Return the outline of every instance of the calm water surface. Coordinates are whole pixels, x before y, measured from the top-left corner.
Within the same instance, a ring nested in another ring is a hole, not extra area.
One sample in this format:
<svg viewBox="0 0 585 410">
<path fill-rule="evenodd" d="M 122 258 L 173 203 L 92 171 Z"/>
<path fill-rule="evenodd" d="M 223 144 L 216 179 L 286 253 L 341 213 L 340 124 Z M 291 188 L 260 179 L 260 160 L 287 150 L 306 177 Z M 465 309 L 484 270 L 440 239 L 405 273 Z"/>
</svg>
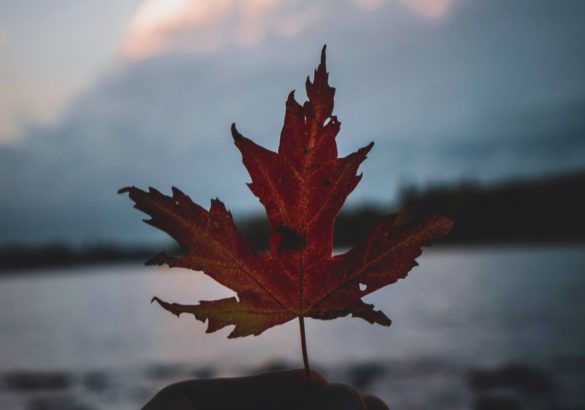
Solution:
<svg viewBox="0 0 585 410">
<path fill-rule="evenodd" d="M 366 363 L 383 363 L 396 377 L 387 377 L 372 389 L 405 409 L 428 405 L 429 395 L 437 394 L 452 408 L 468 408 L 469 397 L 463 375 L 471 368 L 515 362 L 527 363 L 551 371 L 555 376 L 569 380 L 568 395 L 579 387 L 585 374 L 585 246 L 432 249 L 425 252 L 408 278 L 371 296 L 368 300 L 394 319 L 391 328 L 373 326 L 359 319 L 345 318 L 332 321 L 308 321 L 309 352 L 312 361 L 333 377 L 345 378 L 343 370 Z M 213 369 L 218 375 L 237 375 L 277 359 L 300 367 L 297 322 L 292 322 L 270 330 L 260 336 L 234 340 L 226 340 L 229 329 L 206 335 L 203 324 L 186 315 L 178 319 L 148 301 L 155 295 L 167 300 L 183 303 L 228 296 L 230 292 L 199 272 L 151 268 L 127 265 L 56 271 L 32 275 L 13 275 L 0 278 L 0 372 L 61 370 L 80 375 L 97 371 L 117 375 L 120 383 L 137 386 L 138 392 L 128 399 L 127 409 L 159 387 L 152 377 L 148 383 L 140 380 L 144 372 L 169 365 Z M 23 395 L 0 389 L 0 405 L 25 406 Z M 93 408 L 100 408 L 100 398 L 93 398 Z M 407 394 L 409 385 L 417 389 L 416 394 Z M 428 386 L 420 389 L 421 378 Z M 124 408 L 121 400 L 114 408 Z"/>
</svg>

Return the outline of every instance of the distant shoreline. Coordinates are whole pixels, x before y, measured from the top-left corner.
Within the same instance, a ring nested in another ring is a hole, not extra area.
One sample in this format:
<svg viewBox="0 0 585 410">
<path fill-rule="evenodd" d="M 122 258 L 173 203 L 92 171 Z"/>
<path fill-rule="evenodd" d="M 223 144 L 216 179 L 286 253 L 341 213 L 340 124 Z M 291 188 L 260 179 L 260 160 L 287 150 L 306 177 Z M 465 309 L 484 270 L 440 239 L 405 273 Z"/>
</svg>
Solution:
<svg viewBox="0 0 585 410">
<path fill-rule="evenodd" d="M 83 253 L 75 254 L 69 259 L 57 261 L 50 263 L 44 264 L 35 259 L 37 256 L 33 249 L 25 260 L 26 261 L 13 264 L 6 264 L 3 259 L 0 265 L 0 276 L 12 276 L 16 274 L 35 274 L 55 270 L 75 268 L 97 267 L 117 264 L 136 264 L 143 266 L 147 260 L 159 253 L 160 249 L 140 251 L 140 256 L 133 253 L 125 255 L 119 254 L 117 257 L 97 259 L 87 259 Z M 585 246 L 585 240 L 577 241 L 570 241 L 562 240 L 550 241 L 534 240 L 536 241 L 492 242 L 487 241 L 485 242 L 461 243 L 450 241 L 436 244 L 422 248 L 425 249 L 443 250 L 448 249 L 466 249 L 497 248 L 506 249 L 511 248 L 561 246 Z M 10 251 L 5 248 L 0 250 L 0 256 L 4 257 L 5 253 Z M 344 252 L 349 248 L 342 248 Z"/>
<path fill-rule="evenodd" d="M 585 171 L 543 179 L 511 182 L 489 186 L 466 183 L 428 187 L 423 189 L 413 187 L 403 191 L 398 205 L 388 209 L 371 206 L 360 206 L 341 213 L 336 220 L 334 231 L 334 248 L 349 248 L 363 238 L 379 218 L 390 213 L 400 213 L 399 223 L 414 224 L 431 215 L 445 215 L 456 221 L 452 232 L 435 246 L 484 246 L 507 245 L 570 244 L 585 243 Z M 172 254 L 181 254 L 181 249 L 170 243 L 162 246 L 123 246 L 113 243 L 98 244 L 79 249 L 56 243 L 38 246 L 15 244 L 0 246 L 0 274 L 25 270 L 30 271 L 53 268 L 99 265 L 124 262 L 145 261 L 162 251 Z M 256 249 L 262 250 L 268 247 L 268 223 L 264 215 L 259 214 L 244 219 L 237 224 L 241 232 Z"/>
</svg>

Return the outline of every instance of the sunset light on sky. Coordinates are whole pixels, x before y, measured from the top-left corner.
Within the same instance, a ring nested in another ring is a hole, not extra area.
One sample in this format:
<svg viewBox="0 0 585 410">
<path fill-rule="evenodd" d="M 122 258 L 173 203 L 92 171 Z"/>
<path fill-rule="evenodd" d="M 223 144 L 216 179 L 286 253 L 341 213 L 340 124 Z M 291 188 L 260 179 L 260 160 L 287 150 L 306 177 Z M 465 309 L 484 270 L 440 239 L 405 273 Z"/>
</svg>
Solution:
<svg viewBox="0 0 585 410">
<path fill-rule="evenodd" d="M 122 47 L 123 55 L 131 59 L 142 58 L 168 51 L 211 51 L 229 43 L 245 46 L 254 46 L 263 39 L 268 30 L 284 36 L 291 36 L 299 33 L 316 18 L 321 9 L 318 2 L 296 2 L 284 0 L 145 0 L 139 6 L 129 24 L 128 32 Z M 432 19 L 444 16 L 453 0 L 399 0 L 407 7 L 421 16 Z M 367 10 L 372 10 L 383 5 L 386 0 L 357 0 L 356 4 Z M 188 44 L 180 39 L 187 32 L 195 32 L 196 36 L 190 36 Z"/>
<path fill-rule="evenodd" d="M 24 128 L 53 122 L 83 88 L 124 60 L 136 60 L 172 52 L 211 52 L 227 45 L 246 47 L 257 46 L 268 34 L 287 38 L 295 36 L 314 25 L 318 25 L 323 13 L 331 6 L 331 2 L 279 0 L 139 0 L 106 1 L 99 6 L 100 2 L 53 7 L 50 2 L 37 2 L 24 0 L 17 5 L 2 4 L 0 22 L 0 85 L 10 93 L 0 93 L 0 141 L 14 141 L 22 137 Z M 391 3 L 405 6 L 417 15 L 431 20 L 443 17 L 456 0 L 349 0 L 347 7 L 353 5 L 367 11 L 373 11 Z"/>
</svg>

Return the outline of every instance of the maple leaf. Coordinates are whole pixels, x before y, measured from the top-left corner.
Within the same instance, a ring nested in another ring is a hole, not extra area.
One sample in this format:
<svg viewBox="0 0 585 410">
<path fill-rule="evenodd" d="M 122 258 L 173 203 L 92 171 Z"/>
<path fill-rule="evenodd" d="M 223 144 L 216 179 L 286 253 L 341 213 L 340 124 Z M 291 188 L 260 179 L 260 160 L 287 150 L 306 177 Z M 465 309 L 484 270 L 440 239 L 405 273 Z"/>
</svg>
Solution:
<svg viewBox="0 0 585 410">
<path fill-rule="evenodd" d="M 145 222 L 166 232 L 184 248 L 185 256 L 175 257 L 162 253 L 150 260 L 148 264 L 187 268 L 203 272 L 237 293 L 235 297 L 189 305 L 170 303 L 154 298 L 163 308 L 177 315 L 188 312 L 207 324 L 207 332 L 213 332 L 230 325 L 234 326 L 229 338 L 259 334 L 271 327 L 298 317 L 302 318 L 332 319 L 350 314 L 372 323 L 388 326 L 392 322 L 385 314 L 363 301 L 363 297 L 406 276 L 415 265 L 422 246 L 448 233 L 454 223 L 445 217 L 433 217 L 416 226 L 400 225 L 394 215 L 386 217 L 373 227 L 366 238 L 344 254 L 333 256 L 332 251 L 334 221 L 345 200 L 362 178 L 356 172 L 372 147 L 373 143 L 345 157 L 338 157 L 336 139 L 341 124 L 333 113 L 335 89 L 329 86 L 324 46 L 320 64 L 314 73 L 313 82 L 307 77 L 306 88 L 308 99 L 302 106 L 295 100 L 293 91 L 288 97 L 278 152 L 267 150 L 245 137 L 232 125 L 233 138 L 251 178 L 250 188 L 266 209 L 270 227 L 268 251 L 258 252 L 246 241 L 237 229 L 230 213 L 219 200 L 212 200 L 209 211 L 192 202 L 189 197 L 176 188 L 172 187 L 172 196 L 167 196 L 152 188 L 146 192 L 135 187 L 121 188 L 120 193 L 127 192 L 137 208 L 152 217 Z"/>
</svg>

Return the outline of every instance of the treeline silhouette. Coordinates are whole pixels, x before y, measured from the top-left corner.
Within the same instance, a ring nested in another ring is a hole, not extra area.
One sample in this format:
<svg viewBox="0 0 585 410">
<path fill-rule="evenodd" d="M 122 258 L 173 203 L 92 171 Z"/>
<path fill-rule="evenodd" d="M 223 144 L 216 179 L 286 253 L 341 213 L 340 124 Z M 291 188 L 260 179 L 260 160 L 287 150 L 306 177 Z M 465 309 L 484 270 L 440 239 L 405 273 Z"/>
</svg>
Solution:
<svg viewBox="0 0 585 410">
<path fill-rule="evenodd" d="M 77 249 L 64 244 L 53 243 L 48 245 L 28 246 L 20 244 L 8 245 L 0 248 L 0 271 L 27 269 L 51 268 L 109 263 L 120 263 L 150 258 L 156 250 L 145 247 L 125 247 L 114 244 L 99 244 Z"/>
<path fill-rule="evenodd" d="M 467 244 L 556 242 L 563 241 L 568 242 L 585 241 L 585 171 L 576 173 L 534 180 L 518 181 L 486 186 L 469 182 L 450 185 L 435 185 L 424 187 L 410 187 L 402 190 L 397 206 L 385 208 L 367 206 L 340 213 L 334 227 L 334 245 L 338 248 L 347 248 L 366 236 L 371 227 L 384 215 L 391 213 L 400 213 L 397 223 L 414 224 L 429 216 L 436 215 L 448 216 L 455 221 L 455 226 L 448 236 L 440 240 L 442 244 Z M 259 216 L 242 221 L 241 228 L 246 237 L 260 249 L 266 249 L 268 245 L 268 225 L 264 216 Z"/>
<path fill-rule="evenodd" d="M 425 189 L 408 189 L 403 192 L 401 206 L 405 218 L 410 221 L 416 221 L 433 214 L 438 214 L 451 217 L 455 222 L 454 228 L 446 238 L 444 242 L 477 244 L 488 243 L 570 242 L 585 241 L 585 171 L 561 176 L 545 178 L 537 180 L 511 182 L 494 186 L 484 186 L 468 183 L 460 184 L 456 186 L 436 186 Z"/>
<path fill-rule="evenodd" d="M 389 213 L 400 213 L 399 223 L 415 223 L 430 215 L 444 215 L 452 218 L 456 222 L 452 232 L 439 243 L 446 244 L 472 245 L 477 244 L 511 244 L 557 242 L 585 242 L 585 171 L 575 173 L 533 180 L 511 182 L 495 185 L 482 185 L 468 182 L 451 185 L 435 185 L 424 187 L 410 187 L 402 190 L 398 204 L 387 209 L 371 206 L 358 207 L 341 213 L 336 220 L 334 231 L 334 246 L 339 249 L 350 247 L 364 237 L 380 217 Z M 161 250 L 147 247 L 121 247 L 114 244 L 102 244 L 80 249 L 74 249 L 65 245 L 52 244 L 47 246 L 33 247 L 12 245 L 0 248 L 0 271 L 119 262 L 146 260 Z M 244 236 L 259 250 L 268 248 L 268 223 L 265 216 L 259 214 L 238 220 L 238 225 Z M 167 253 L 176 254 L 182 251 L 169 243 Z"/>
</svg>

